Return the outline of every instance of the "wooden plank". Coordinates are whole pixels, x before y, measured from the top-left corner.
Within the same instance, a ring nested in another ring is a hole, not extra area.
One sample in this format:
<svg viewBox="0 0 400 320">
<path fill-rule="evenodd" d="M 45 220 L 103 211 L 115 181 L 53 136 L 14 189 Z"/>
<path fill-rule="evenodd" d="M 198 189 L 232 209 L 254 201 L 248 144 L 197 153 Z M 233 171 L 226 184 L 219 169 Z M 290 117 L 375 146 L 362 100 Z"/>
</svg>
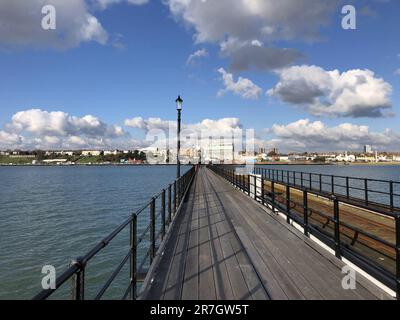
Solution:
<svg viewBox="0 0 400 320">
<path fill-rule="evenodd" d="M 171 235 L 165 248 L 161 263 L 160 263 L 153 276 L 154 280 L 147 294 L 143 299 L 156 300 L 160 300 L 164 298 L 164 294 L 170 274 L 172 270 L 173 266 L 173 262 L 175 255 L 176 250 L 181 250 L 177 247 L 183 243 L 179 240 L 182 233 L 186 225 L 185 221 L 186 217 L 183 213 L 177 217 L 174 225 L 171 231 Z"/>
<path fill-rule="evenodd" d="M 205 168 L 201 167 L 183 210 L 172 230 L 165 247 L 165 251 L 153 275 L 154 279 L 146 299 L 238 299 L 364 299 L 387 298 L 389 297 L 366 279 L 357 282 L 357 291 L 348 291 L 341 288 L 343 262 L 330 255 L 293 227 L 282 221 L 259 204 L 234 188 L 222 178 Z"/>
<path fill-rule="evenodd" d="M 236 257 L 237 262 L 241 271 L 249 291 L 248 294 L 249 298 L 260 300 L 264 300 L 269 299 L 269 297 L 265 290 L 261 280 L 258 276 L 242 245 L 236 235 L 234 231 L 233 227 L 226 214 L 225 211 L 227 204 L 220 199 L 213 185 L 210 181 L 207 171 L 206 173 L 206 180 L 208 181 L 207 190 L 212 190 L 213 192 L 209 193 L 210 197 L 212 193 L 212 196 L 216 200 L 214 201 L 220 204 L 220 214 L 224 219 L 224 230 L 230 230 L 227 236 L 228 236 L 231 247 Z M 223 194 L 224 188 L 223 190 L 224 185 L 220 185 L 219 193 Z"/>
<path fill-rule="evenodd" d="M 192 201 L 194 202 L 193 207 L 191 218 L 189 241 L 188 251 L 187 253 L 185 271 L 183 283 L 182 294 L 182 300 L 198 300 L 199 298 L 199 244 L 198 246 L 199 240 L 198 234 L 199 224 L 199 211 L 204 210 L 200 202 L 201 200 L 201 196 L 198 196 L 199 190 L 194 195 Z"/>
<path fill-rule="evenodd" d="M 367 299 L 371 299 L 371 293 L 365 290 L 363 286 L 357 286 L 357 291 L 351 291 L 343 290 L 341 286 L 341 269 L 334 265 L 314 250 L 308 250 L 307 242 L 312 242 L 297 230 L 281 222 L 277 222 L 275 216 L 271 214 L 267 220 L 264 207 L 259 210 L 255 207 L 262 207 L 257 203 L 240 194 L 240 198 L 235 201 L 245 208 L 240 216 L 245 218 L 239 223 L 242 226 L 252 220 L 254 221 L 253 228 L 246 231 L 247 234 L 267 235 L 271 240 L 275 241 L 275 256 L 279 257 L 283 255 L 297 267 L 301 266 L 301 273 L 310 283 L 314 289 L 319 286 L 318 293 L 325 298 L 334 299 L 355 299 L 360 298 Z M 260 244 L 259 249 L 263 250 L 273 248 L 271 241 L 269 244 Z M 279 229 L 283 227 L 291 232 L 283 235 L 283 231 Z M 262 219 L 256 219 L 256 217 L 262 215 Z M 316 296 L 307 297 L 313 299 Z M 293 275 L 295 270 L 292 269 Z M 285 270 L 289 267 L 285 266 Z"/>
<path fill-rule="evenodd" d="M 167 277 L 168 279 L 164 288 L 163 289 L 164 294 L 163 299 L 168 300 L 180 300 L 182 292 L 182 286 L 185 268 L 187 252 L 189 241 L 190 225 L 195 197 L 199 183 L 198 177 L 196 177 L 195 183 L 195 187 L 191 196 L 190 202 L 188 201 L 186 209 L 183 213 L 183 219 L 174 253 L 173 260 L 170 267 Z"/>
<path fill-rule="evenodd" d="M 210 209 L 208 206 L 206 196 L 207 198 L 206 192 L 203 191 L 202 196 L 202 200 L 200 200 L 204 202 L 205 209 L 199 212 L 199 298 L 202 300 L 216 300 L 216 291 L 214 279 L 213 261 L 213 257 L 211 247 L 211 241 L 209 219 Z M 204 184 L 204 175 L 200 175 L 203 190 L 206 190 Z"/>
<path fill-rule="evenodd" d="M 230 300 L 234 299 L 234 295 L 232 289 L 225 260 L 223 254 L 220 239 L 217 228 L 217 224 L 222 222 L 221 211 L 221 207 L 214 204 L 212 208 L 212 214 L 209 215 L 210 231 L 212 241 L 211 245 L 213 257 L 213 261 L 214 265 L 213 267 L 216 292 L 216 298 L 219 300 Z M 207 201 L 207 202 L 210 207 L 210 201 L 213 202 L 213 196 L 209 195 Z"/>
<path fill-rule="evenodd" d="M 302 234 L 293 228 L 285 228 L 285 224 L 275 220 L 275 225 L 271 220 L 270 228 L 265 222 L 266 215 L 254 209 L 253 214 L 246 219 L 247 223 L 251 224 L 253 232 L 256 232 L 263 241 L 260 251 L 267 247 L 274 248 L 276 257 L 285 257 L 289 264 L 285 264 L 285 260 L 281 260 L 284 264 L 285 270 L 290 270 L 296 279 L 302 278 L 308 282 L 312 289 L 304 285 L 302 286 L 304 294 L 310 294 L 307 299 L 316 299 L 314 290 L 317 290 L 320 295 L 326 299 L 358 299 L 360 298 L 369 299 L 373 296 L 361 286 L 354 290 L 344 290 L 341 285 L 342 278 L 341 269 L 334 265 L 309 246 L 305 244 L 310 241 Z M 294 265 L 296 269 L 292 271 L 290 264 Z M 283 229 L 287 229 L 287 233 L 285 235 Z M 283 235 L 286 241 L 281 241 Z M 263 215 L 260 220 L 259 214 Z M 248 203 L 243 204 L 246 207 Z M 271 216 L 267 216 L 269 220 Z"/>
</svg>

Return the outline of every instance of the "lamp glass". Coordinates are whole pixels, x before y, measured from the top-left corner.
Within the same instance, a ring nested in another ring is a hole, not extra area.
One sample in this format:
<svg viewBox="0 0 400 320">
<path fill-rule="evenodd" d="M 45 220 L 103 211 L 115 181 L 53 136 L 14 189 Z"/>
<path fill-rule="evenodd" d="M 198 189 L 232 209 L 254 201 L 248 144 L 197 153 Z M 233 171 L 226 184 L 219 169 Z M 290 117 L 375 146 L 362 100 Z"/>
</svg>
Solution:
<svg viewBox="0 0 400 320">
<path fill-rule="evenodd" d="M 176 104 L 177 110 L 182 110 L 183 101 L 179 95 L 178 98 L 176 100 Z"/>
</svg>

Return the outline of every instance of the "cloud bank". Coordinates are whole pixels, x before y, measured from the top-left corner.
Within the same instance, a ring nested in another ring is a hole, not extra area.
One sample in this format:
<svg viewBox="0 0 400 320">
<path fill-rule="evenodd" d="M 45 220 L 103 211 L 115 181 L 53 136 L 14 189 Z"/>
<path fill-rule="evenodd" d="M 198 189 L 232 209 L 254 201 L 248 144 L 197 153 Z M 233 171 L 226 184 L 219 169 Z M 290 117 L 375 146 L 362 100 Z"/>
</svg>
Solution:
<svg viewBox="0 0 400 320">
<path fill-rule="evenodd" d="M 311 114 L 317 116 L 344 117 L 351 117 L 355 118 L 364 117 L 381 117 L 385 116 L 385 112 L 392 108 L 390 98 L 392 92 L 392 88 L 390 84 L 386 82 L 381 78 L 376 77 L 373 71 L 355 69 L 340 73 L 338 70 L 328 71 L 316 66 L 304 66 L 295 66 L 279 71 L 278 74 L 280 79 L 276 86 L 268 91 L 268 95 L 276 97 L 284 102 L 302 107 Z"/>
<path fill-rule="evenodd" d="M 275 41 L 297 39 L 302 39 L 306 41 L 312 41 L 320 39 L 319 33 L 321 28 L 329 24 L 332 16 L 341 0 L 322 1 L 318 0 L 189 0 L 164 0 L 175 19 L 194 29 L 194 38 L 196 43 L 216 43 L 221 45 L 221 54 L 232 57 L 230 71 L 234 71 L 257 67 L 267 70 L 273 70 L 287 66 L 303 56 L 293 49 L 277 48 L 270 45 Z M 269 43 L 265 48 L 263 42 Z M 229 43 L 229 50 L 226 49 Z M 258 47 L 253 44 L 258 43 Z"/>
<path fill-rule="evenodd" d="M 90 11 L 94 4 L 104 9 L 110 4 L 125 1 L 131 4 L 138 5 L 147 4 L 148 0 L 43 0 L 1 0 L 0 5 L 0 47 L 11 48 L 20 47 L 51 48 L 61 50 L 78 46 L 82 43 L 89 42 L 96 42 L 102 45 L 108 44 L 109 39 L 109 35 L 97 18 Z M 55 7 L 56 11 L 56 30 L 43 30 L 41 25 L 44 14 L 42 14 L 42 8 L 46 5 L 51 5 Z"/>
<path fill-rule="evenodd" d="M 61 111 L 54 111 L 50 112 L 39 109 L 32 109 L 21 111 L 14 114 L 10 122 L 6 124 L 4 129 L 0 131 L 0 148 L 19 148 L 30 149 L 43 148 L 58 149 L 63 148 L 78 149 L 90 147 L 93 148 L 103 148 L 117 144 L 127 143 L 130 138 L 126 131 L 122 127 L 115 125 L 109 125 L 92 115 L 88 115 L 81 117 L 73 116 Z"/>
<path fill-rule="evenodd" d="M 341 151 L 350 150 L 361 151 L 363 146 L 367 144 L 372 145 L 379 150 L 398 151 L 400 146 L 400 134 L 387 129 L 382 132 L 372 132 L 368 126 L 356 125 L 349 123 L 345 123 L 335 126 L 330 127 L 320 121 L 312 121 L 308 119 L 302 119 L 286 125 L 281 125 L 275 124 L 268 130 L 272 138 L 270 142 L 282 149 L 290 151 Z"/>
</svg>

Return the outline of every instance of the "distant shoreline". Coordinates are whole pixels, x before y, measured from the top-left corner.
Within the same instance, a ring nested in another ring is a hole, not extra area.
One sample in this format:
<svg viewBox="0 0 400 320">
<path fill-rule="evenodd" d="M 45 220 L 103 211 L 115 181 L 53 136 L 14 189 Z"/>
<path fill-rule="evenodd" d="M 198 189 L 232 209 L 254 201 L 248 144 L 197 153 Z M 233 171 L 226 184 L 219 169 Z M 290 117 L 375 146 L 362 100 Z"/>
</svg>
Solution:
<svg viewBox="0 0 400 320">
<path fill-rule="evenodd" d="M 117 163 L 97 164 L 7 164 L 1 163 L 0 167 L 141 167 L 164 166 L 176 166 L 176 164 L 121 164 Z M 271 162 L 266 162 L 264 163 L 255 163 L 254 166 L 307 166 L 339 166 L 337 167 L 348 166 L 400 166 L 400 162 L 389 162 L 367 163 L 360 162 L 358 163 L 319 163 L 303 162 L 293 163 Z M 246 164 L 225 164 L 228 165 L 243 166 Z M 183 166 L 196 165 L 194 164 L 180 164 Z"/>
</svg>

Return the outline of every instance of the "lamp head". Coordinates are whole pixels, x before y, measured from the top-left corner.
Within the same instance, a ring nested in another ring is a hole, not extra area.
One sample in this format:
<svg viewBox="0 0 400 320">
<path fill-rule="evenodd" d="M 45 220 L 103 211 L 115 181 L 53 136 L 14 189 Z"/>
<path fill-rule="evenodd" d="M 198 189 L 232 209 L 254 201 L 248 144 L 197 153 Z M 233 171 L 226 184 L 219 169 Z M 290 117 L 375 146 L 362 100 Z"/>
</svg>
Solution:
<svg viewBox="0 0 400 320">
<path fill-rule="evenodd" d="M 181 95 L 179 95 L 175 102 L 176 102 L 177 111 L 178 110 L 182 110 L 183 101 L 180 96 Z"/>
</svg>

